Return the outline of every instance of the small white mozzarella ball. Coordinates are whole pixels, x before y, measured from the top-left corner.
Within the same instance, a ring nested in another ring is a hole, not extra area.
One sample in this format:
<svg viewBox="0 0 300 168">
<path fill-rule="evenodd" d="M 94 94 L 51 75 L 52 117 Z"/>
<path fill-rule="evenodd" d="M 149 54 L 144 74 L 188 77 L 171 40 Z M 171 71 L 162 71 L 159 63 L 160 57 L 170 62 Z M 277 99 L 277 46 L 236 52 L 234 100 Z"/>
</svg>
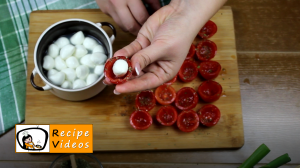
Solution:
<svg viewBox="0 0 300 168">
<path fill-rule="evenodd" d="M 85 65 L 81 65 L 76 68 L 76 73 L 77 77 L 81 79 L 85 79 L 89 73 L 89 70 L 88 66 Z"/>
<path fill-rule="evenodd" d="M 104 46 L 98 45 L 94 47 L 93 52 L 93 53 L 100 52 L 105 54 L 105 51 L 103 47 Z"/>
<path fill-rule="evenodd" d="M 87 76 L 86 83 L 88 85 L 89 85 L 95 82 L 99 77 L 98 75 L 94 74 L 90 74 Z"/>
<path fill-rule="evenodd" d="M 72 56 L 68 58 L 67 57 L 66 64 L 69 68 L 75 68 L 79 66 L 79 63 L 77 58 L 73 56 Z"/>
<path fill-rule="evenodd" d="M 43 60 L 44 62 L 43 63 L 43 67 L 44 69 L 49 70 L 53 68 L 54 68 L 55 64 L 53 57 L 46 55 L 48 56 L 45 56 Z"/>
<path fill-rule="evenodd" d="M 62 84 L 65 80 L 65 74 L 62 72 L 57 72 L 57 73 L 48 77 L 51 82 L 56 85 L 62 85 Z"/>
<path fill-rule="evenodd" d="M 78 79 L 74 81 L 73 85 L 73 89 L 77 89 L 82 88 L 86 86 L 86 82 L 85 81 L 81 79 Z"/>
<path fill-rule="evenodd" d="M 103 53 L 98 52 L 91 54 L 90 59 L 94 64 L 104 64 L 107 59 L 107 56 Z"/>
<path fill-rule="evenodd" d="M 70 40 L 69 42 L 68 38 L 64 37 L 60 37 L 59 39 L 54 42 L 54 44 L 55 44 L 60 48 L 62 48 L 67 45 L 70 44 Z"/>
<path fill-rule="evenodd" d="M 71 68 L 66 68 L 68 69 L 63 69 L 62 72 L 65 73 L 66 77 L 66 80 L 71 81 L 73 82 L 76 78 L 76 74 L 75 70 Z"/>
<path fill-rule="evenodd" d="M 116 61 L 113 66 L 113 72 L 117 77 L 121 77 L 125 75 L 127 73 L 128 69 L 128 64 L 125 60 L 121 59 L 120 59 Z"/>
<path fill-rule="evenodd" d="M 85 37 L 84 36 L 83 32 L 81 31 L 79 31 L 73 35 L 70 39 L 71 43 L 75 45 L 79 45 L 83 43 Z"/>
<path fill-rule="evenodd" d="M 77 57 L 78 58 L 80 58 L 86 55 L 88 52 L 84 46 L 80 45 L 76 45 L 76 47 L 75 51 L 73 55 Z"/>
<path fill-rule="evenodd" d="M 72 83 L 69 81 L 64 81 L 62 85 L 60 86 L 63 88 L 68 89 L 72 89 Z"/>
<path fill-rule="evenodd" d="M 60 53 L 60 57 L 65 60 L 72 55 L 75 51 L 75 47 L 73 45 L 69 44 L 65 46 L 61 49 Z"/>
<path fill-rule="evenodd" d="M 51 70 L 48 70 L 47 76 L 49 77 L 57 73 L 58 73 L 58 71 L 54 69 L 49 69 Z"/>
<path fill-rule="evenodd" d="M 80 59 L 80 63 L 83 65 L 85 65 L 91 68 L 94 68 L 95 66 L 95 65 L 90 58 L 91 56 L 91 54 L 88 54 L 86 55 Z"/>
<path fill-rule="evenodd" d="M 55 44 L 51 44 L 48 49 L 48 55 L 54 58 L 58 56 L 59 54 L 59 47 Z"/>
<path fill-rule="evenodd" d="M 94 70 L 94 73 L 100 76 L 103 74 L 104 70 L 104 65 L 97 65 Z"/>
<path fill-rule="evenodd" d="M 62 70 L 66 68 L 67 68 L 67 66 L 64 60 L 60 57 L 56 57 L 55 60 L 55 67 L 56 69 L 61 71 Z"/>
<path fill-rule="evenodd" d="M 89 50 L 93 50 L 95 46 L 99 45 L 96 40 L 92 39 L 94 38 L 86 37 L 83 42 L 83 46 L 87 49 Z"/>
</svg>

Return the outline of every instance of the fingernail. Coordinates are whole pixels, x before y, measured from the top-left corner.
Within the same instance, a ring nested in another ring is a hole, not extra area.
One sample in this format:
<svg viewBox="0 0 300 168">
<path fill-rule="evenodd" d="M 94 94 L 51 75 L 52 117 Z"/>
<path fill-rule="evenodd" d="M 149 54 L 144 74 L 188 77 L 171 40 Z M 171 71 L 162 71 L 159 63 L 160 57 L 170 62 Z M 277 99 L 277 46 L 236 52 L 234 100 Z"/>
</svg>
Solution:
<svg viewBox="0 0 300 168">
<path fill-rule="evenodd" d="M 135 70 L 138 77 L 140 73 L 140 65 L 137 63 L 135 67 Z"/>
<path fill-rule="evenodd" d="M 115 95 L 120 95 L 122 93 L 120 93 L 115 90 L 113 91 Z"/>
<path fill-rule="evenodd" d="M 107 85 L 105 82 L 105 80 L 103 80 L 103 84 L 106 85 Z"/>
</svg>

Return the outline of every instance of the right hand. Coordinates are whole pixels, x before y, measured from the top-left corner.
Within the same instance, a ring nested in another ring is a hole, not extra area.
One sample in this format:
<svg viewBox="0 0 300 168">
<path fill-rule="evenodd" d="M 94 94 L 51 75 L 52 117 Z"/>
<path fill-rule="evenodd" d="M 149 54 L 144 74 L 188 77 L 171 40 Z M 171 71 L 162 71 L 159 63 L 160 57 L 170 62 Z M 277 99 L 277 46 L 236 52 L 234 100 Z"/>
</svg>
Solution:
<svg viewBox="0 0 300 168">
<path fill-rule="evenodd" d="M 138 33 L 142 26 L 146 21 L 148 19 L 149 15 L 142 1 L 143 0 L 96 0 L 96 1 L 102 12 L 112 17 L 114 20 L 124 31 L 129 32 L 135 35 Z M 159 10 L 160 6 L 159 0 L 144 0 L 154 11 Z"/>
</svg>

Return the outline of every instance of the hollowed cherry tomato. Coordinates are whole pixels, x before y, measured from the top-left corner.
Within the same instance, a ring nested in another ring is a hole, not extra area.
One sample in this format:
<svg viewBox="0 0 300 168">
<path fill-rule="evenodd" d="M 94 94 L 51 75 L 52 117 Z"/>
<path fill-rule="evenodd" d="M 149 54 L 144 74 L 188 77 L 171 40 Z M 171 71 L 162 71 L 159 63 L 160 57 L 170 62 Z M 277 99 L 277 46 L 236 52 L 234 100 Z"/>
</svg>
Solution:
<svg viewBox="0 0 300 168">
<path fill-rule="evenodd" d="M 177 121 L 177 125 L 180 130 L 184 132 L 191 132 L 195 130 L 199 125 L 199 118 L 196 112 L 192 110 L 187 110 L 189 111 L 182 111 L 178 116 Z"/>
<path fill-rule="evenodd" d="M 208 127 L 209 127 L 213 126 L 217 124 L 220 118 L 220 111 L 215 105 L 209 104 L 208 105 L 204 105 L 199 111 L 198 114 L 200 122 L 204 125 Z"/>
<path fill-rule="evenodd" d="M 208 61 L 215 57 L 217 51 L 217 47 L 215 43 L 209 40 L 203 40 L 202 42 L 201 40 L 197 46 L 197 49 L 196 54 L 199 60 L 202 61 Z"/>
<path fill-rule="evenodd" d="M 149 128 L 152 124 L 153 121 L 152 118 L 148 112 L 140 110 L 136 110 L 138 111 L 135 111 L 131 114 L 130 119 L 130 123 L 132 126 L 134 128 L 138 130 L 143 130 Z"/>
<path fill-rule="evenodd" d="M 197 68 L 197 64 L 193 61 L 189 60 L 185 60 L 182 65 L 178 73 L 179 78 L 184 82 L 189 82 L 193 80 L 197 77 L 198 72 Z"/>
<path fill-rule="evenodd" d="M 195 54 L 196 48 L 194 44 L 192 44 L 186 57 L 186 60 L 188 60 L 192 58 L 193 58 L 193 57 Z"/>
<path fill-rule="evenodd" d="M 207 79 L 208 80 L 216 78 L 219 74 L 221 69 L 221 65 L 218 62 L 214 61 L 205 61 L 207 62 L 202 62 L 200 63 L 199 72 L 203 78 Z"/>
<path fill-rule="evenodd" d="M 175 105 L 178 109 L 183 110 L 188 110 L 192 109 L 197 105 L 199 97 L 198 99 L 198 97 L 197 92 L 193 89 L 189 87 L 183 87 L 177 92 L 175 101 Z"/>
<path fill-rule="evenodd" d="M 129 80 L 129 79 L 132 75 L 132 67 L 131 62 L 127 57 L 123 56 L 116 56 L 118 57 L 113 57 L 108 60 L 105 65 L 104 70 L 105 77 L 109 79 L 111 83 L 116 84 L 120 84 L 124 83 Z M 112 69 L 114 64 L 118 59 L 122 59 L 126 61 L 128 65 L 128 70 L 127 74 L 121 77 L 118 77 L 114 74 Z"/>
<path fill-rule="evenodd" d="M 168 85 L 162 85 L 158 87 L 155 91 L 155 97 L 158 102 L 163 105 L 167 105 L 172 103 L 172 101 L 173 103 L 176 97 L 176 92 L 174 88 L 172 86 Z"/>
<path fill-rule="evenodd" d="M 156 115 L 156 118 L 158 122 L 165 126 L 170 126 L 174 124 L 177 120 L 177 112 L 175 108 L 171 106 L 164 106 L 162 107 L 161 107 L 158 111 Z"/>
<path fill-rule="evenodd" d="M 208 102 L 208 103 L 213 102 L 219 99 L 221 95 L 222 91 L 222 86 L 218 83 L 214 81 L 203 81 L 198 88 L 198 92 L 200 96 L 203 100 L 203 101 Z"/>
<path fill-rule="evenodd" d="M 217 31 L 217 26 L 213 21 L 209 20 L 203 27 L 199 32 L 198 34 L 201 38 L 206 39 L 207 39 L 213 36 Z"/>
<path fill-rule="evenodd" d="M 137 109 L 147 111 L 149 111 L 155 107 L 156 103 L 155 97 L 153 91 L 149 90 L 145 90 L 147 91 L 143 91 L 138 94 L 137 95 L 135 101 L 135 102 Z"/>
<path fill-rule="evenodd" d="M 170 85 L 174 83 L 177 79 L 177 75 L 175 75 L 174 78 L 173 78 L 169 81 L 163 84 L 166 85 Z"/>
</svg>

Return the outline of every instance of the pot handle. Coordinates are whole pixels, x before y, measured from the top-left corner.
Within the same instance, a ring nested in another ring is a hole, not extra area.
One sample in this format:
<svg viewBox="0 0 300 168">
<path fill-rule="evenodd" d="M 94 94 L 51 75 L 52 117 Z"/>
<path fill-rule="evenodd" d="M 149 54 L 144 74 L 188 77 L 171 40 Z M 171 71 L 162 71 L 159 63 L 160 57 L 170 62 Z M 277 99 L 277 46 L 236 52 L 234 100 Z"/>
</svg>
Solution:
<svg viewBox="0 0 300 168">
<path fill-rule="evenodd" d="M 34 67 L 34 70 L 33 70 L 31 75 L 30 78 L 31 85 L 37 90 L 42 91 L 44 91 L 52 89 L 52 87 L 46 84 L 45 86 L 41 87 L 37 86 L 34 81 L 34 78 L 37 73 L 36 69 Z"/>
<path fill-rule="evenodd" d="M 101 22 L 99 23 L 95 23 L 99 26 L 102 27 L 103 26 L 107 26 L 111 28 L 113 32 L 113 34 L 110 38 L 110 42 L 113 43 L 116 37 L 116 31 L 115 27 L 111 24 L 107 22 Z"/>
</svg>

